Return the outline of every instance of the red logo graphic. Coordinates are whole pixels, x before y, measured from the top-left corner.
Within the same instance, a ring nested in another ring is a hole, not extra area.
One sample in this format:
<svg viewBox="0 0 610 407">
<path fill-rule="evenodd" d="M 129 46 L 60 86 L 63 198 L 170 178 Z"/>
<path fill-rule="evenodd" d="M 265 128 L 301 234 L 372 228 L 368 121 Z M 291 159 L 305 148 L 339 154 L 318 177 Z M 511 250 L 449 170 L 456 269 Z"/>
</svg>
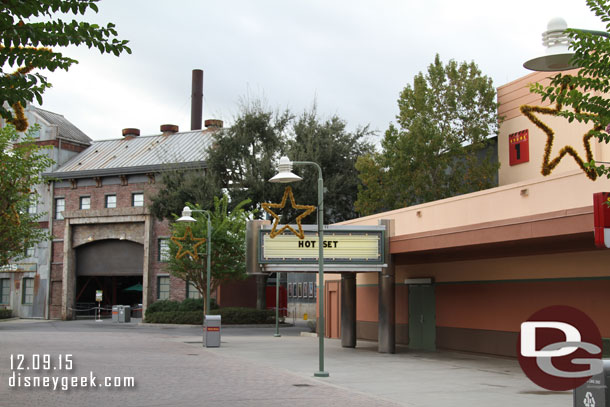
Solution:
<svg viewBox="0 0 610 407">
<path fill-rule="evenodd" d="M 528 318 L 522 325 L 517 347 L 518 360 L 525 374 L 537 385 L 551 391 L 562 391 L 575 389 L 590 379 L 592 375 L 599 373 L 603 370 L 602 359 L 602 340 L 600 332 L 593 320 L 580 310 L 567 306 L 551 306 L 538 311 Z"/>
</svg>

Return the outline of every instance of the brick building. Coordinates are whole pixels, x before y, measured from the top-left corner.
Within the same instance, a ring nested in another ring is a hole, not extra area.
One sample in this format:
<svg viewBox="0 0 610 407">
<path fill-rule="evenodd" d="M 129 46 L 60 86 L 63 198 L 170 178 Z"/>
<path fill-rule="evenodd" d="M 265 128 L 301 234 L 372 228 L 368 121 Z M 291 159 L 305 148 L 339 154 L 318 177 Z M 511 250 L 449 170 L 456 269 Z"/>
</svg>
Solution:
<svg viewBox="0 0 610 407">
<path fill-rule="evenodd" d="M 16 260 L 7 265 L 0 265 L 0 307 L 12 309 L 13 315 L 25 318 L 49 318 L 48 302 L 50 286 L 49 282 L 51 263 L 50 241 L 43 241 L 37 244 L 27 248 L 22 259 Z M 48 148 L 45 153 L 56 162 L 47 171 L 53 171 L 87 148 L 92 143 L 90 138 L 62 115 L 28 105 L 25 110 L 25 115 L 30 126 L 38 126 L 37 139 L 37 144 Z M 52 188 L 46 184 L 35 185 L 35 191 L 38 197 L 32 200 L 29 212 L 43 215 L 39 222 L 39 226 L 53 234 L 52 224 L 50 216 L 52 203 Z M 0 119 L 0 126 L 4 126 L 4 122 Z"/>
<path fill-rule="evenodd" d="M 162 125 L 160 134 L 140 137 L 138 129 L 124 129 L 122 139 L 93 142 L 90 147 L 48 175 L 54 179 L 51 184 L 53 203 L 51 212 L 53 231 L 50 296 L 50 318 L 70 319 L 76 316 L 79 310 L 94 306 L 96 290 L 103 290 L 103 307 L 117 304 L 146 306 L 157 299 L 182 299 L 199 295 L 197 291 L 187 286 L 185 282 L 169 275 L 163 268 L 170 234 L 168 222 L 158 220 L 151 215 L 148 205 L 151 197 L 158 189 L 157 181 L 161 172 L 170 168 L 203 170 L 205 153 L 212 140 L 211 134 L 216 128 L 179 132 L 177 126 Z"/>
</svg>

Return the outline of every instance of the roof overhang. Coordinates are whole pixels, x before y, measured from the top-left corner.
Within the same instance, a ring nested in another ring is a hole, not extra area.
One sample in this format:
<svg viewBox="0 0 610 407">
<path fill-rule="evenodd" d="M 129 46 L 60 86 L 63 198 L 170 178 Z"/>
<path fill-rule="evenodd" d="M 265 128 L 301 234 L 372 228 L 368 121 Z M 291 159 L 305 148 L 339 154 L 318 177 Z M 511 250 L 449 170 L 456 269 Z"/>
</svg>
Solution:
<svg viewBox="0 0 610 407">
<path fill-rule="evenodd" d="M 415 264 L 433 262 L 444 262 L 541 254 L 577 251 L 595 250 L 593 206 L 584 207 L 504 220 L 420 233 L 390 237 L 390 252 L 394 255 L 396 264 Z"/>
<path fill-rule="evenodd" d="M 43 173 L 42 175 L 47 178 L 60 180 L 67 179 L 76 179 L 111 176 L 126 175 L 139 174 L 156 173 L 178 169 L 179 170 L 202 169 L 206 167 L 206 161 L 200 161 L 198 162 L 191 162 L 168 164 L 160 164 L 143 166 L 110 168 L 106 169 L 97 169 L 80 171 L 60 172 L 53 172 Z"/>
</svg>

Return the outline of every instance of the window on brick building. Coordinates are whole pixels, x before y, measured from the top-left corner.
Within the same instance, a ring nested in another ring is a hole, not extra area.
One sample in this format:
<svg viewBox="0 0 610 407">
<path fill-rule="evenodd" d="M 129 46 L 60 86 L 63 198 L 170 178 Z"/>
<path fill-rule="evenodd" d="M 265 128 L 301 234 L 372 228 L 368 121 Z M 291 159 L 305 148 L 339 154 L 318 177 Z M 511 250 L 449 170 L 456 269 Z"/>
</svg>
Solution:
<svg viewBox="0 0 610 407">
<path fill-rule="evenodd" d="M 64 219 L 63 214 L 64 209 L 65 211 L 65 198 L 56 198 L 55 201 L 55 219 L 59 220 L 63 220 Z"/>
<path fill-rule="evenodd" d="M 34 292 L 34 279 L 32 278 L 23 278 L 22 283 L 22 304 L 33 304 Z"/>
<path fill-rule="evenodd" d="M 187 281 L 187 298 L 196 299 L 202 298 L 202 296 L 194 284 L 194 283 L 189 281 L 188 283 Z"/>
<path fill-rule="evenodd" d="M 30 246 L 25 249 L 25 257 L 34 257 L 35 253 L 35 248 L 32 246 Z"/>
<path fill-rule="evenodd" d="M 157 280 L 158 284 L 157 285 L 157 298 L 160 300 L 164 300 L 169 299 L 170 284 L 170 280 L 169 276 L 159 276 Z"/>
<path fill-rule="evenodd" d="M 37 198 L 36 194 L 32 193 L 29 198 L 30 198 L 30 203 L 28 209 L 28 213 L 31 214 L 36 214 L 37 212 Z"/>
<path fill-rule="evenodd" d="M 117 201 L 116 200 L 116 195 L 112 194 L 113 195 L 106 195 L 105 198 L 105 208 L 116 208 Z"/>
<path fill-rule="evenodd" d="M 8 304 L 10 299 L 10 279 L 8 278 L 3 278 L 1 279 L 0 280 L 0 304 Z"/>
<path fill-rule="evenodd" d="M 144 194 L 142 193 L 133 193 L 132 196 L 132 206 L 136 207 L 140 207 L 144 206 Z"/>
<path fill-rule="evenodd" d="M 158 261 L 163 262 L 168 262 L 170 258 L 169 239 L 165 238 L 160 238 L 158 241 Z"/>
<path fill-rule="evenodd" d="M 79 208 L 82 210 L 86 210 L 90 209 L 91 203 L 91 198 L 88 196 L 81 196 L 80 199 L 79 204 Z"/>
</svg>

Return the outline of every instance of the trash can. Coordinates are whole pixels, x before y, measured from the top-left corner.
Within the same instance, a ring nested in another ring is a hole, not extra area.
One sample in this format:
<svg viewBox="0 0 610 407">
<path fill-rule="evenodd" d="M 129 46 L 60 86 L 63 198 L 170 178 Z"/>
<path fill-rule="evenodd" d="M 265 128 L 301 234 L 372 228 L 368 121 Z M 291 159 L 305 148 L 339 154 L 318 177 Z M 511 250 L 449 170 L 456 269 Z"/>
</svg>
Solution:
<svg viewBox="0 0 610 407">
<path fill-rule="evenodd" d="M 220 347 L 221 335 L 221 315 L 205 315 L 204 330 L 204 338 L 206 347 Z"/>
<path fill-rule="evenodd" d="M 112 322 L 119 322 L 119 306 L 117 305 L 113 305 L 112 308 Z"/>
<path fill-rule="evenodd" d="M 126 323 L 130 322 L 131 316 L 131 306 L 125 305 L 127 306 L 123 306 L 124 312 L 124 318 L 122 322 L 126 322 Z"/>
<path fill-rule="evenodd" d="M 134 308 L 132 308 L 131 315 L 134 318 L 142 318 L 142 304 L 141 304 L 134 305 Z"/>
<path fill-rule="evenodd" d="M 610 406 L 610 359 L 604 359 L 603 364 L 604 370 L 600 373 L 593 376 L 585 383 L 577 388 L 573 392 L 573 407 L 606 407 Z"/>
<path fill-rule="evenodd" d="M 130 322 L 131 308 L 130 306 L 118 305 L 118 322 L 121 323 Z"/>
</svg>

